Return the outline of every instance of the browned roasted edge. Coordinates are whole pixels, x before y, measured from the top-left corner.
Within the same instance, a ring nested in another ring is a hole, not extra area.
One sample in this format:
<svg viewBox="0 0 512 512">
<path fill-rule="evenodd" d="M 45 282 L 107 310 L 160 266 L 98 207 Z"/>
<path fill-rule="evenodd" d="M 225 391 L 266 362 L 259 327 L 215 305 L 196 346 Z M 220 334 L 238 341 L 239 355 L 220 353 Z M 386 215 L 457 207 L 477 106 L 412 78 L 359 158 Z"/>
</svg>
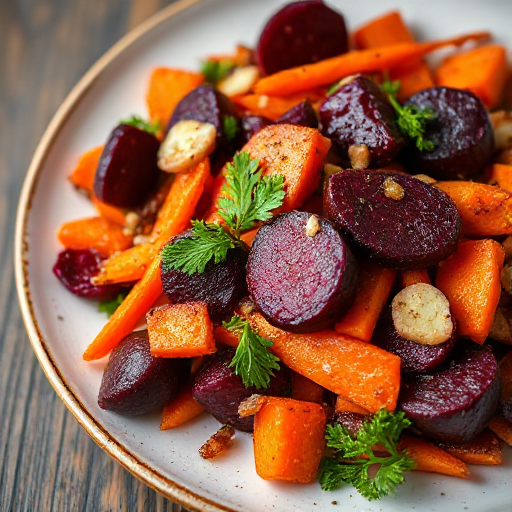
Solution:
<svg viewBox="0 0 512 512">
<path fill-rule="evenodd" d="M 211 512 L 234 512 L 236 511 L 194 493 L 164 476 L 139 459 L 116 441 L 85 407 L 71 389 L 55 363 L 40 330 L 34 311 L 28 280 L 28 243 L 26 233 L 29 214 L 39 175 L 49 152 L 61 130 L 64 123 L 72 113 L 88 90 L 110 63 L 114 60 L 130 46 L 169 18 L 203 1 L 204 0 L 179 0 L 151 17 L 126 35 L 99 59 L 71 91 L 53 118 L 40 141 L 28 170 L 23 186 L 17 213 L 14 257 L 16 285 L 23 318 L 31 343 L 44 372 L 51 385 L 73 415 L 95 441 L 125 468 L 152 488 L 190 509 Z"/>
</svg>

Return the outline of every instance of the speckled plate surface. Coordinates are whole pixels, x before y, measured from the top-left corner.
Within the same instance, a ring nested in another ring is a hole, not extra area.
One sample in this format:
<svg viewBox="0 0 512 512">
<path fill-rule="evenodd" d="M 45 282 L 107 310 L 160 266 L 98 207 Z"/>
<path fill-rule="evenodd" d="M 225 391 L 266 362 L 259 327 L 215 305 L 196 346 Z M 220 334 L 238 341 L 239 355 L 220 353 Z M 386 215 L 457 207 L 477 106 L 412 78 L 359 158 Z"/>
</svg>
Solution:
<svg viewBox="0 0 512 512">
<path fill-rule="evenodd" d="M 193 509 L 250 511 L 285 510 L 424 511 L 512 511 L 512 495 L 508 486 L 512 479 L 512 451 L 507 448 L 503 467 L 472 467 L 470 481 L 425 474 L 410 474 L 395 496 L 373 503 L 367 502 L 349 487 L 334 493 L 323 493 L 317 484 L 304 486 L 267 482 L 258 478 L 254 469 L 251 436 L 237 433 L 235 447 L 227 454 L 209 462 L 198 457 L 197 449 L 218 427 L 218 423 L 205 414 L 178 429 L 165 432 L 159 430 L 159 414 L 138 418 L 126 418 L 101 410 L 96 401 L 105 359 L 90 365 L 82 361 L 82 352 L 107 320 L 93 304 L 74 297 L 63 288 L 50 271 L 60 247 L 54 235 L 62 222 L 94 214 L 92 206 L 74 190 L 66 179 L 81 153 L 103 142 L 118 120 L 132 113 L 146 116 L 144 97 L 150 68 L 158 65 L 196 69 L 204 54 L 229 52 L 238 41 L 253 46 L 268 16 L 285 2 L 278 0 L 182 0 L 153 17 L 114 46 L 84 77 L 65 101 L 48 128 L 37 150 L 28 173 L 20 201 L 16 237 L 16 276 L 21 305 L 29 336 L 46 375 L 60 397 L 96 442 L 128 469 L 163 494 Z M 438 38 L 475 30 L 492 30 L 498 40 L 512 47 L 512 3 L 508 0 L 428 0 L 359 0 L 331 0 L 342 11 L 350 28 L 390 9 L 399 8 L 420 38 Z"/>
</svg>

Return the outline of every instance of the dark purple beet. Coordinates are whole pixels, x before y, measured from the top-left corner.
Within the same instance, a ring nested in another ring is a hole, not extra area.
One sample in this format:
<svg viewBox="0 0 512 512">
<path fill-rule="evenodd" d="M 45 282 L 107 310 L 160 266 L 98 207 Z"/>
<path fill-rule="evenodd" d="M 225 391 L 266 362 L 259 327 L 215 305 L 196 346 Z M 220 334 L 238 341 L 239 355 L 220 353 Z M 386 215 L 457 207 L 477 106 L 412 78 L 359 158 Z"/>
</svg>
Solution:
<svg viewBox="0 0 512 512">
<path fill-rule="evenodd" d="M 499 365 L 502 377 L 502 393 L 501 397 L 502 401 L 502 409 L 503 415 L 507 420 L 512 421 L 512 353 L 509 353 L 501 360 Z"/>
<path fill-rule="evenodd" d="M 355 437 L 357 433 L 361 428 L 366 421 L 371 421 L 372 416 L 358 413 L 350 412 L 337 412 L 334 414 L 333 423 L 334 425 L 338 424 L 347 429 L 350 434 Z"/>
<path fill-rule="evenodd" d="M 173 112 L 167 126 L 167 131 L 178 122 L 182 120 L 194 120 L 205 123 L 209 123 L 215 126 L 217 133 L 217 139 L 216 144 L 217 148 L 227 143 L 224 133 L 224 120 L 228 117 L 238 118 L 235 106 L 228 97 L 216 90 L 214 86 L 206 84 L 198 87 L 193 90 L 188 94 L 178 103 Z"/>
<path fill-rule="evenodd" d="M 271 120 L 261 116 L 252 115 L 242 117 L 241 122 L 241 134 L 244 144 L 249 141 L 251 137 L 261 130 L 261 129 L 274 123 Z"/>
<path fill-rule="evenodd" d="M 229 349 L 207 358 L 195 376 L 193 381 L 192 394 L 197 401 L 204 406 L 206 410 L 222 423 L 229 424 L 244 432 L 252 432 L 253 428 L 254 417 L 239 418 L 238 407 L 241 402 L 255 393 L 271 396 L 289 396 L 291 391 L 291 376 L 287 367 L 282 365 L 280 371 L 274 372 L 274 377 L 271 377 L 269 389 L 262 389 L 251 387 L 245 387 L 240 376 L 235 375 L 233 369 L 228 367 L 235 353 L 235 349 Z"/>
<path fill-rule="evenodd" d="M 392 316 L 391 307 L 388 307 L 379 321 L 374 331 L 372 339 L 372 343 L 377 346 L 400 357 L 402 362 L 401 369 L 402 373 L 409 373 L 413 372 L 424 373 L 431 372 L 437 368 L 449 358 L 458 338 L 455 332 L 449 340 L 443 343 L 436 345 L 424 345 L 404 338 L 398 334 L 394 326 Z"/>
<path fill-rule="evenodd" d="M 260 68 L 264 74 L 272 74 L 282 70 L 315 62 L 344 53 L 348 50 L 348 38 L 343 16 L 338 12 L 328 7 L 320 0 L 294 2 L 285 6 L 272 17 L 267 23 L 261 34 L 256 53 L 256 59 Z"/>
<path fill-rule="evenodd" d="M 276 124 L 290 124 L 314 128 L 318 128 L 318 119 L 310 102 L 303 101 L 286 112 L 276 120 Z"/>
<path fill-rule="evenodd" d="M 245 275 L 245 268 L 248 256 L 240 249 L 228 249 L 226 261 L 216 263 L 212 260 L 207 264 L 204 272 L 190 275 L 180 270 L 166 268 L 162 260 L 161 271 L 163 289 L 171 303 L 182 303 L 190 301 L 201 301 L 207 303 L 209 316 L 215 322 L 219 322 L 225 319 L 232 311 L 240 299 L 247 295 L 247 289 Z M 174 243 L 190 235 L 190 231 L 172 238 L 169 243 Z"/>
<path fill-rule="evenodd" d="M 355 295 L 357 276 L 357 265 L 346 243 L 330 222 L 323 218 L 316 216 L 321 229 L 313 236 L 307 236 L 306 225 L 312 214 L 294 211 L 276 217 L 260 228 L 253 243 L 247 266 L 247 282 L 249 291 L 257 305 L 264 315 L 272 324 L 294 332 L 309 332 L 322 329 L 330 324 L 351 306 Z"/>
<path fill-rule="evenodd" d="M 446 194 L 435 187 L 410 176 L 395 173 L 343 170 L 329 178 L 324 196 L 324 211 L 341 232 L 351 237 L 356 244 L 369 256 L 385 266 L 404 269 L 423 269 L 436 264 L 450 256 L 456 250 L 461 223 L 460 216 L 453 202 Z M 394 195 L 396 188 L 403 190 L 403 197 Z"/>
<path fill-rule="evenodd" d="M 500 374 L 497 362 L 489 347 L 479 347 L 472 345 L 460 352 L 448 368 L 429 375 L 421 375 L 409 376 L 403 380 L 399 400 L 399 406 L 418 429 L 427 435 L 439 441 L 458 443 L 470 440 L 482 430 L 493 415 L 499 403 L 500 395 Z"/>
<path fill-rule="evenodd" d="M 159 142 L 154 135 L 133 126 L 125 124 L 120 124 L 114 129 L 109 138 L 102 153 L 94 178 L 94 194 L 97 199 L 111 205 L 129 208 L 137 206 L 145 200 L 154 188 L 158 180 L 160 171 L 157 166 L 157 153 L 159 146 Z"/>
<path fill-rule="evenodd" d="M 422 173 L 441 180 L 468 179 L 483 171 L 487 164 L 491 161 L 494 151 L 494 141 L 492 127 L 485 108 L 479 98 L 469 91 L 442 87 L 433 87 L 419 92 L 410 98 L 406 105 L 415 105 L 421 108 L 432 108 L 436 115 L 435 119 L 428 122 L 425 138 L 433 142 L 436 147 L 431 151 L 421 151 L 412 145 L 408 148 L 405 157 L 407 168 L 414 174 Z"/>
<path fill-rule="evenodd" d="M 101 301 L 110 300 L 118 296 L 125 288 L 120 284 L 100 285 L 96 286 L 91 283 L 91 278 L 97 275 L 100 271 L 101 262 L 103 258 L 96 252 L 89 249 L 84 249 L 78 250 L 68 249 L 59 253 L 57 261 L 52 269 L 54 273 L 64 285 L 69 290 L 76 295 L 84 298 Z"/>
<path fill-rule="evenodd" d="M 104 372 L 98 399 L 99 406 L 104 409 L 127 415 L 139 415 L 148 413 L 160 408 L 175 397 L 187 381 L 190 374 L 190 363 L 189 359 L 155 357 L 151 355 L 147 330 L 132 333 L 125 337 L 121 342 L 112 352 Z"/>
<path fill-rule="evenodd" d="M 350 160 L 347 153 L 351 145 L 366 145 L 370 153 L 370 167 L 381 167 L 390 162 L 404 146 L 405 142 L 395 122 L 395 112 L 387 97 L 380 88 L 371 80 L 363 76 L 357 76 L 351 81 L 341 87 L 326 99 L 320 108 L 319 114 L 322 135 L 332 140 L 333 147 L 341 158 L 345 166 L 350 166 Z"/>
</svg>

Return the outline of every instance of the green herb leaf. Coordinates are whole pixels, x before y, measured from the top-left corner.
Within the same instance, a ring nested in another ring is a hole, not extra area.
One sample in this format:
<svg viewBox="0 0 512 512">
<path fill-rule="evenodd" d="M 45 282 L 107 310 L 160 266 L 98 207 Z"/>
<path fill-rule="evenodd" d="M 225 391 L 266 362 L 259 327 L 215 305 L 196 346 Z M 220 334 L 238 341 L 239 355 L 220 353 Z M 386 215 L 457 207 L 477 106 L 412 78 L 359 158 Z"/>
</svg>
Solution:
<svg viewBox="0 0 512 512">
<path fill-rule="evenodd" d="M 236 66 L 235 62 L 228 60 L 220 60 L 216 61 L 212 60 L 208 60 L 201 63 L 201 72 L 205 78 L 207 82 L 215 85 L 219 81 L 227 76 L 232 69 Z"/>
<path fill-rule="evenodd" d="M 238 123 L 235 117 L 231 116 L 228 116 L 223 119 L 223 131 L 226 136 L 230 141 L 234 140 L 239 129 Z"/>
<path fill-rule="evenodd" d="M 233 248 L 242 243 L 225 230 L 220 225 L 207 223 L 198 220 L 192 222 L 193 227 L 191 236 L 166 245 L 161 252 L 162 263 L 165 269 L 174 269 L 181 270 L 190 275 L 197 272 L 203 273 L 208 262 L 213 259 L 216 264 L 225 260 L 229 249 Z"/>
<path fill-rule="evenodd" d="M 404 452 L 399 452 L 396 445 L 403 429 L 408 427 L 411 423 L 402 412 L 390 413 L 386 409 L 381 409 L 374 416 L 371 421 L 365 422 L 354 438 L 347 430 L 339 425 L 329 425 L 326 429 L 327 446 L 333 449 L 335 458 L 322 461 L 318 475 L 319 481 L 323 490 L 333 490 L 339 487 L 343 482 L 352 484 L 367 500 L 379 499 L 394 492 L 396 486 L 404 480 L 403 473 L 416 467 L 414 461 Z M 373 451 L 373 447 L 378 444 L 383 445 L 388 452 L 388 456 L 376 456 Z M 373 465 L 380 466 L 372 479 L 369 474 L 369 468 Z"/>
<path fill-rule="evenodd" d="M 389 99 L 396 113 L 396 121 L 401 132 L 408 137 L 414 140 L 417 148 L 421 151 L 432 151 L 435 147 L 433 142 L 424 139 L 427 122 L 435 118 L 435 112 L 430 108 L 419 108 L 415 105 L 411 105 L 404 107 L 396 100 L 396 95 L 400 87 L 400 81 L 393 81 L 385 80 L 381 86 L 382 90 L 387 93 Z"/>
<path fill-rule="evenodd" d="M 110 300 L 100 301 L 98 304 L 98 311 L 105 313 L 110 317 L 122 303 L 128 292 L 124 293 L 121 293 L 116 297 Z"/>
<path fill-rule="evenodd" d="M 234 231 L 238 233 L 252 228 L 259 221 L 266 221 L 272 217 L 271 209 L 281 206 L 285 195 L 284 188 L 284 178 L 280 175 L 261 176 L 261 172 L 258 168 L 259 161 L 251 158 L 248 152 L 242 152 L 234 156 L 233 164 L 229 163 L 226 168 L 226 184 L 223 189 L 225 196 L 219 199 L 219 214 Z"/>
<path fill-rule="evenodd" d="M 161 127 L 160 122 L 158 121 L 151 123 L 145 120 L 138 116 L 134 115 L 129 118 L 119 121 L 119 124 L 126 124 L 137 128 L 145 131 L 153 135 L 155 135 L 160 131 Z"/>
<path fill-rule="evenodd" d="M 268 388 L 270 384 L 270 377 L 274 375 L 273 370 L 279 370 L 280 366 L 277 363 L 280 359 L 268 351 L 268 347 L 272 346 L 272 342 L 254 332 L 250 326 L 248 321 L 242 319 L 235 314 L 229 322 L 224 322 L 223 326 L 228 329 L 237 332 L 240 336 L 240 341 L 229 367 L 234 367 L 235 374 L 241 377 L 245 387 Z"/>
</svg>

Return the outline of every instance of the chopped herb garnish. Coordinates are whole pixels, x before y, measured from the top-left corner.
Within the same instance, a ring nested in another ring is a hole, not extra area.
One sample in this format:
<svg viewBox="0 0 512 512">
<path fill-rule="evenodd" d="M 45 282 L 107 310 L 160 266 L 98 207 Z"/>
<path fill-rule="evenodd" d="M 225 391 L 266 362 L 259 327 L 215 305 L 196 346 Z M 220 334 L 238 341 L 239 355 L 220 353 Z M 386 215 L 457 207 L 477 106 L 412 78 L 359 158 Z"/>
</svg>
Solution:
<svg viewBox="0 0 512 512">
<path fill-rule="evenodd" d="M 284 178 L 280 175 L 262 176 L 258 160 L 252 159 L 248 152 L 242 152 L 234 156 L 233 163 L 226 166 L 226 184 L 223 189 L 224 197 L 219 199 L 219 215 L 225 220 L 226 226 L 193 220 L 191 236 L 165 246 L 161 254 L 164 268 L 181 270 L 189 274 L 204 272 L 207 263 L 213 258 L 216 264 L 226 259 L 228 249 L 238 247 L 247 250 L 247 246 L 240 238 L 241 232 L 253 228 L 258 221 L 266 221 L 272 217 L 271 210 L 280 206 L 284 198 Z"/>
<path fill-rule="evenodd" d="M 274 375 L 273 370 L 279 370 L 280 366 L 278 364 L 279 358 L 267 350 L 273 344 L 269 340 L 255 333 L 247 320 L 243 320 L 235 314 L 229 322 L 224 322 L 223 325 L 226 329 L 236 332 L 240 335 L 240 340 L 234 356 L 228 367 L 234 367 L 235 374 L 241 377 L 245 387 L 268 388 L 270 384 L 270 378 Z"/>
<path fill-rule="evenodd" d="M 153 135 L 157 135 L 161 128 L 160 122 L 158 121 L 151 123 L 139 117 L 139 116 L 134 115 L 129 118 L 119 121 L 119 124 L 125 124 L 133 126 L 137 128 L 145 131 Z"/>
<path fill-rule="evenodd" d="M 406 452 L 398 450 L 397 445 L 401 432 L 411 424 L 403 412 L 391 413 L 383 408 L 376 413 L 371 421 L 365 422 L 354 438 L 345 428 L 338 424 L 334 426 L 328 425 L 326 431 L 327 446 L 333 449 L 334 458 L 323 458 L 318 475 L 318 479 L 323 490 L 328 491 L 336 490 L 344 483 L 352 484 L 359 492 L 363 496 L 369 500 L 379 499 L 394 492 L 396 486 L 404 481 L 403 473 L 415 468 L 415 463 Z M 373 450 L 376 444 L 383 445 L 388 453 L 387 457 L 374 455 Z M 378 468 L 371 479 L 369 472 L 369 468 L 373 465 Z"/>
<path fill-rule="evenodd" d="M 227 76 L 230 72 L 236 65 L 236 63 L 232 61 L 228 60 L 210 60 L 202 62 L 201 67 L 201 72 L 205 78 L 208 83 L 215 84 Z"/>
<path fill-rule="evenodd" d="M 223 131 L 228 140 L 233 141 L 239 129 L 238 123 L 235 117 L 232 116 L 228 116 L 223 119 Z"/>
<path fill-rule="evenodd" d="M 98 304 L 98 310 L 101 312 L 106 313 L 110 318 L 123 301 L 127 294 L 128 293 L 121 293 L 116 297 L 110 300 L 100 301 Z"/>
<path fill-rule="evenodd" d="M 403 106 L 396 100 L 396 95 L 400 87 L 400 81 L 395 81 L 385 80 L 381 86 L 382 90 L 386 93 L 396 113 L 396 121 L 401 132 L 415 141 L 416 147 L 421 151 L 432 151 L 434 148 L 434 142 L 424 139 L 426 129 L 426 125 L 428 121 L 435 118 L 435 113 L 432 109 L 427 107 L 421 109 L 415 105 Z"/>
</svg>

